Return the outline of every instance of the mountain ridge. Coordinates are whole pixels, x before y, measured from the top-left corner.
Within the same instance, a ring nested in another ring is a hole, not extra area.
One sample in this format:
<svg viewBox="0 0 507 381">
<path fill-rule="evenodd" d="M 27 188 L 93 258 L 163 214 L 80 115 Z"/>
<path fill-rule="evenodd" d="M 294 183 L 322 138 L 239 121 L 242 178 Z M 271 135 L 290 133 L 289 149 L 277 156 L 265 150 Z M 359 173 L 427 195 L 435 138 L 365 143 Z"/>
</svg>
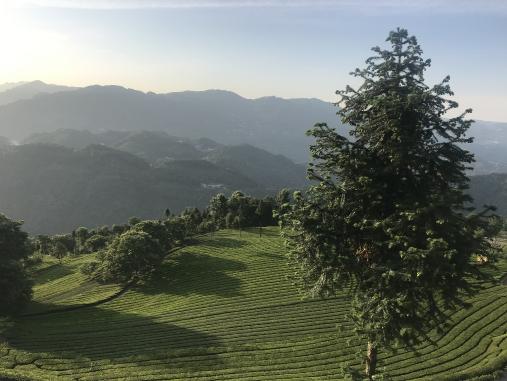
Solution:
<svg viewBox="0 0 507 381">
<path fill-rule="evenodd" d="M 163 93 L 145 92 L 116 85 L 94 85 L 51 93 L 42 93 L 29 99 L 23 99 L 4 105 L 0 105 L 0 135 L 16 141 L 22 140 L 33 134 L 63 129 L 87 130 L 93 132 L 109 130 L 136 131 L 141 130 L 164 131 L 171 135 L 192 139 L 209 138 L 226 145 L 249 144 L 276 154 L 281 154 L 298 163 L 306 163 L 310 159 L 308 147 L 313 141 L 304 134 L 318 122 L 325 122 L 334 127 L 338 127 L 342 134 L 347 134 L 349 128 L 340 123 L 336 114 L 337 109 L 333 104 L 314 98 L 285 98 L 270 96 L 249 99 L 228 90 L 213 89 L 201 91 L 187 91 Z M 475 136 L 475 142 L 466 148 L 477 154 L 478 160 L 474 174 L 482 174 L 496 172 L 507 172 L 507 151 L 501 147 L 507 146 L 507 123 L 502 123 L 478 120 L 470 129 L 469 136 Z"/>
</svg>

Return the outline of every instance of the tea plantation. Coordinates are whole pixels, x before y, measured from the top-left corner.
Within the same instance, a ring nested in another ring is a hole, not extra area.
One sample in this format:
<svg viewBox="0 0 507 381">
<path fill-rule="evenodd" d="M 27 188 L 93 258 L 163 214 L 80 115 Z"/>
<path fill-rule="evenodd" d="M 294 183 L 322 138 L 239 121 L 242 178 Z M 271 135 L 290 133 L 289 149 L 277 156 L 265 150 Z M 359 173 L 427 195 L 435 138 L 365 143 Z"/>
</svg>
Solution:
<svg viewBox="0 0 507 381">
<path fill-rule="evenodd" d="M 72 257 L 63 261 L 47 261 L 36 273 L 34 301 L 24 315 L 11 322 L 3 321 L 0 333 L 0 378 L 39 380 L 344 380 L 341 368 L 348 362 L 360 366 L 355 353 L 364 350 L 365 345 L 354 341 L 346 315 L 350 301 L 345 293 L 327 300 L 302 300 L 287 275 L 291 274 L 284 254 L 285 248 L 276 228 L 269 228 L 261 238 L 254 232 L 222 231 L 213 235 L 199 238 L 195 243 L 176 252 L 164 262 L 163 267 L 149 283 L 134 285 L 122 291 L 118 286 L 95 284 L 80 274 L 78 268 L 93 256 Z M 451 324 L 444 333 L 431 332 L 431 339 L 413 350 L 401 349 L 395 353 L 381 352 L 379 368 L 392 380 L 488 380 L 507 363 L 507 284 L 486 284 L 484 291 L 470 300 L 472 307 L 453 312 Z M 507 272 L 507 261 L 501 261 L 494 274 L 500 280 Z"/>
</svg>

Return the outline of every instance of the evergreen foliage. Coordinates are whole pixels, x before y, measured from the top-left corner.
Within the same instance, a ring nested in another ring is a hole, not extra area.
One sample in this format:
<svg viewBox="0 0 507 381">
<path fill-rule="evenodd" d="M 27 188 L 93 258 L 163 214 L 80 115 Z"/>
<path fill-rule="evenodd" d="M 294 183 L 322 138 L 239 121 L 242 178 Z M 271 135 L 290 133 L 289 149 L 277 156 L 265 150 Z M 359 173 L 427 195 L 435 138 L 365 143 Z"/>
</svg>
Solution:
<svg viewBox="0 0 507 381">
<path fill-rule="evenodd" d="M 446 98 L 453 95 L 449 85 L 449 77 L 431 88 L 424 83 L 424 72 L 430 65 L 430 60 L 425 60 L 416 39 L 401 28 L 389 34 L 387 40 L 392 49 L 373 48 L 375 55 L 367 59 L 365 69 L 357 69 L 351 74 L 363 81 L 357 90 L 350 87 L 336 93 L 341 96 L 339 114 L 341 121 L 352 126 L 351 137 L 341 135 L 326 124 L 317 124 L 308 134 L 316 139 L 311 148 L 313 159 L 308 172 L 311 180 L 320 181 L 304 194 L 295 192 L 293 203 L 282 211 L 281 222 L 291 253 L 300 287 L 311 295 L 331 295 L 349 286 L 353 295 L 351 316 L 357 333 L 368 342 L 365 374 L 371 378 L 375 372 L 378 348 L 403 342 L 413 344 L 432 327 L 441 326 L 446 320 L 445 310 L 462 304 L 463 292 L 474 292 L 471 279 L 483 276 L 472 260 L 475 255 L 492 259 L 494 252 L 491 241 L 497 229 L 491 221 L 490 207 L 478 213 L 467 207 L 472 200 L 465 192 L 468 187 L 468 179 L 465 172 L 473 161 L 473 155 L 460 146 L 473 140 L 465 135 L 472 122 L 466 119 L 469 109 L 455 117 L 447 118 L 447 112 L 458 107 L 457 103 Z"/>
<path fill-rule="evenodd" d="M 27 274 L 25 261 L 31 252 L 31 250 L 27 234 L 21 230 L 22 222 L 12 221 L 4 215 L 0 213 L 0 315 L 11 314 L 18 311 L 31 299 L 32 293 L 32 284 Z"/>
</svg>

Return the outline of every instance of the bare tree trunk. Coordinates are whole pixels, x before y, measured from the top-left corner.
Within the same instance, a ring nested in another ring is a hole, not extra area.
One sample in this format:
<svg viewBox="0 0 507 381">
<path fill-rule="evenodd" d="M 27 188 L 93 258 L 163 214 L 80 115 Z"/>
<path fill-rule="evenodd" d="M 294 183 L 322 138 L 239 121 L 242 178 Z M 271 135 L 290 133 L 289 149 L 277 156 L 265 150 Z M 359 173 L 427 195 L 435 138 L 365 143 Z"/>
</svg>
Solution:
<svg viewBox="0 0 507 381">
<path fill-rule="evenodd" d="M 367 353 L 366 362 L 365 373 L 369 380 L 370 380 L 374 379 L 372 378 L 375 373 L 377 361 L 377 349 L 374 343 L 370 342 L 368 342 Z"/>
</svg>

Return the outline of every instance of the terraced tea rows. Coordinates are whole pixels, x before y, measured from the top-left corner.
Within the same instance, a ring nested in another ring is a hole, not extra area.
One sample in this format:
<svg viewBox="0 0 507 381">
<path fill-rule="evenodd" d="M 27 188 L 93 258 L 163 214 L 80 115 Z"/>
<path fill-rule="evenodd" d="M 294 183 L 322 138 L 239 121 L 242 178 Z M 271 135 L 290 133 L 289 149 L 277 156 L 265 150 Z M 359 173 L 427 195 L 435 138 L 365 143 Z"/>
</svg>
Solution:
<svg viewBox="0 0 507 381">
<path fill-rule="evenodd" d="M 274 227 L 261 238 L 253 233 L 221 232 L 212 237 L 200 238 L 198 244 L 182 249 L 164 263 L 159 276 L 148 284 L 136 286 L 109 302 L 76 310 L 19 318 L 5 334 L 10 344 L 0 347 L 0 374 L 46 380 L 341 380 L 341 367 L 347 362 L 358 365 L 355 354 L 365 346 L 353 340 L 346 314 L 350 304 L 345 294 L 326 300 L 301 300 L 287 276 L 289 272 L 284 255 L 284 247 Z M 380 354 L 380 364 L 394 380 L 461 380 L 491 374 L 507 362 L 507 285 L 490 285 L 472 300 L 473 307 L 455 312 L 448 330 L 443 334 L 432 333 L 433 343 L 426 343 L 418 347 L 416 352 L 404 350 Z M 39 272 L 32 313 L 100 300 L 118 291 L 116 287 L 99 285 L 86 281 L 76 270 L 78 264 L 90 258 L 78 258 Z M 507 271 L 504 261 L 497 276 Z"/>
</svg>

